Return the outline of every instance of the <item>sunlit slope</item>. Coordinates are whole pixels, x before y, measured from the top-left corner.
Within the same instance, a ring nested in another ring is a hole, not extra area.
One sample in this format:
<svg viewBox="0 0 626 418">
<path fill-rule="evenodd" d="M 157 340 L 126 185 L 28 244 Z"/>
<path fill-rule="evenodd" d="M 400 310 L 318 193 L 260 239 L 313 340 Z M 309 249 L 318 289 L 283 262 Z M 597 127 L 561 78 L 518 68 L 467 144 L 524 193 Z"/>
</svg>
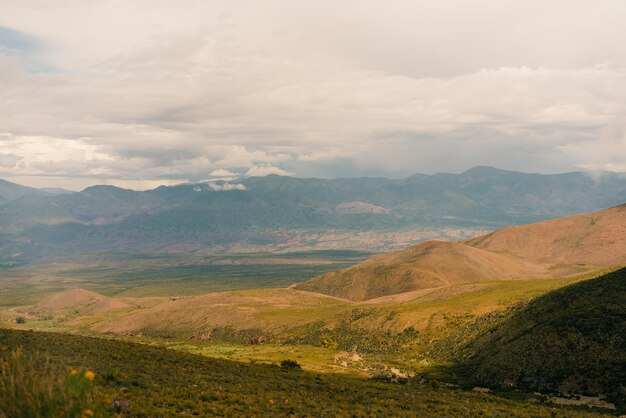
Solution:
<svg viewBox="0 0 626 418">
<path fill-rule="evenodd" d="M 85 313 L 97 313 L 111 310 L 127 308 L 128 304 L 120 300 L 107 297 L 91 291 L 80 289 L 73 289 L 57 293 L 44 299 L 30 309 L 31 312 L 44 312 L 55 313 L 70 310 L 79 310 Z"/>
<path fill-rule="evenodd" d="M 520 279 L 542 277 L 560 277 L 606 267 L 626 264 L 626 204 L 607 210 L 516 227 L 511 227 L 462 243 L 426 242 L 398 252 L 375 257 L 348 269 L 323 275 L 299 285 L 298 289 L 322 293 L 355 301 L 361 301 L 383 296 L 443 286 L 497 279 Z"/>
<path fill-rule="evenodd" d="M 362 301 L 382 296 L 407 292 L 422 289 L 476 282 L 482 280 L 541 277 L 545 275 L 547 266 L 526 261 L 517 257 L 503 255 L 471 247 L 462 243 L 451 243 L 436 241 L 430 241 L 402 251 L 376 257 L 343 271 L 328 273 L 298 286 L 298 289 L 322 293 L 356 301 Z"/>
<path fill-rule="evenodd" d="M 568 217 L 526 225 L 505 228 L 484 236 L 473 239 L 465 242 L 473 247 L 503 254 L 519 256 L 529 260 L 548 263 L 555 265 L 584 264 L 606 266 L 626 264 L 626 204 L 601 211 L 575 216 Z"/>
<path fill-rule="evenodd" d="M 249 291 L 219 292 L 174 300 L 113 320 L 99 324 L 93 328 L 100 332 L 109 332 L 119 334 L 144 334 L 157 336 L 209 338 L 215 329 L 230 329 L 250 332 L 252 337 L 283 328 L 302 324 L 329 316 L 349 306 L 348 302 L 322 295 L 286 289 L 259 289 Z"/>
</svg>

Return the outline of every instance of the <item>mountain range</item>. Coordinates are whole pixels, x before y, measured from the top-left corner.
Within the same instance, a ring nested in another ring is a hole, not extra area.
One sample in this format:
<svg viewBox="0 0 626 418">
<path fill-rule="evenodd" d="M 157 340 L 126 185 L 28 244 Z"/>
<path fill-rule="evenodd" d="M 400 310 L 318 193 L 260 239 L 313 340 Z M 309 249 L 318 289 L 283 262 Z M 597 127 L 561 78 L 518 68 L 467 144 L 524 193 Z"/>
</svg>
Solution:
<svg viewBox="0 0 626 418">
<path fill-rule="evenodd" d="M 428 229 L 442 231 L 447 228 L 487 230 L 591 211 L 623 202 L 626 197 L 626 175 L 614 173 L 591 174 L 580 172 L 552 175 L 532 174 L 501 170 L 489 167 L 476 167 L 460 174 L 441 173 L 432 175 L 417 174 L 403 179 L 361 178 L 331 180 L 277 176 L 256 177 L 159 187 L 153 190 L 137 191 L 104 185 L 93 186 L 74 193 L 56 189 L 33 189 L 4 181 L 0 182 L 0 253 L 3 257 L 31 259 L 47 255 L 117 251 L 162 253 L 192 251 L 217 252 L 256 248 L 276 250 L 278 245 L 296 240 L 304 246 L 311 232 L 321 237 L 340 232 L 349 236 L 365 231 L 406 231 Z M 378 251 L 389 250 L 384 242 L 362 244 Z M 353 245 L 337 238 L 336 246 L 345 248 Z"/>
</svg>

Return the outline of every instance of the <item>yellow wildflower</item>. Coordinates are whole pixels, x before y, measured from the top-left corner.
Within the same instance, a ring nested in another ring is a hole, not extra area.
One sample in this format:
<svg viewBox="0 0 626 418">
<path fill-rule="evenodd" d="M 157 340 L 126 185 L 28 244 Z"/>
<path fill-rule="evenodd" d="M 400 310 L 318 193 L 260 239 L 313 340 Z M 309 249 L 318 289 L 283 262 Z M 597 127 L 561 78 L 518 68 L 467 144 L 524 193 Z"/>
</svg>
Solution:
<svg viewBox="0 0 626 418">
<path fill-rule="evenodd" d="M 90 409 L 86 409 L 82 411 L 82 418 L 92 417 L 94 414 L 92 410 Z"/>
<path fill-rule="evenodd" d="M 73 376 L 78 374 L 78 371 L 75 369 L 71 369 L 70 374 L 71 375 Z"/>
<path fill-rule="evenodd" d="M 92 371 L 86 371 L 84 375 L 87 380 L 93 381 L 95 378 L 95 373 Z"/>
</svg>

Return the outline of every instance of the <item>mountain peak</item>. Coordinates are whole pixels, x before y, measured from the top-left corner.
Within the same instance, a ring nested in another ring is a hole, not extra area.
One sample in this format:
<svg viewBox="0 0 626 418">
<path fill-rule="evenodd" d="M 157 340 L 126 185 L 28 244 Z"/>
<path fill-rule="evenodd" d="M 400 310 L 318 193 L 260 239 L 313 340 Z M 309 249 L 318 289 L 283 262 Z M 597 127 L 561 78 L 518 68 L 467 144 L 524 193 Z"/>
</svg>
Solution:
<svg viewBox="0 0 626 418">
<path fill-rule="evenodd" d="M 504 170 L 500 169 L 490 166 L 476 166 L 461 173 L 463 175 L 490 175 L 506 173 L 510 173 L 511 171 Z"/>
</svg>

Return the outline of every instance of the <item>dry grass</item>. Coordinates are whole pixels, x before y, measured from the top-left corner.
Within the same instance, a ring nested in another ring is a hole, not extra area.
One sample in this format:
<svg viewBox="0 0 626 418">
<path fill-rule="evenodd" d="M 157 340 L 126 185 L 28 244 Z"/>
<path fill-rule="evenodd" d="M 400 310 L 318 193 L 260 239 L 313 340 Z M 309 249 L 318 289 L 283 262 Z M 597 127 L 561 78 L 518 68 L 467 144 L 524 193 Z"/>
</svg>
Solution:
<svg viewBox="0 0 626 418">
<path fill-rule="evenodd" d="M 97 407 L 93 397 L 93 386 L 92 381 L 96 375 L 90 371 L 81 371 L 74 369 L 64 369 L 57 364 L 52 364 L 47 356 L 40 353 L 32 353 L 25 355 L 22 349 L 17 348 L 0 355 L 0 413 L 12 418 L 51 417 L 49 418 L 65 417 L 69 418 L 103 416 L 103 410 Z"/>
</svg>

